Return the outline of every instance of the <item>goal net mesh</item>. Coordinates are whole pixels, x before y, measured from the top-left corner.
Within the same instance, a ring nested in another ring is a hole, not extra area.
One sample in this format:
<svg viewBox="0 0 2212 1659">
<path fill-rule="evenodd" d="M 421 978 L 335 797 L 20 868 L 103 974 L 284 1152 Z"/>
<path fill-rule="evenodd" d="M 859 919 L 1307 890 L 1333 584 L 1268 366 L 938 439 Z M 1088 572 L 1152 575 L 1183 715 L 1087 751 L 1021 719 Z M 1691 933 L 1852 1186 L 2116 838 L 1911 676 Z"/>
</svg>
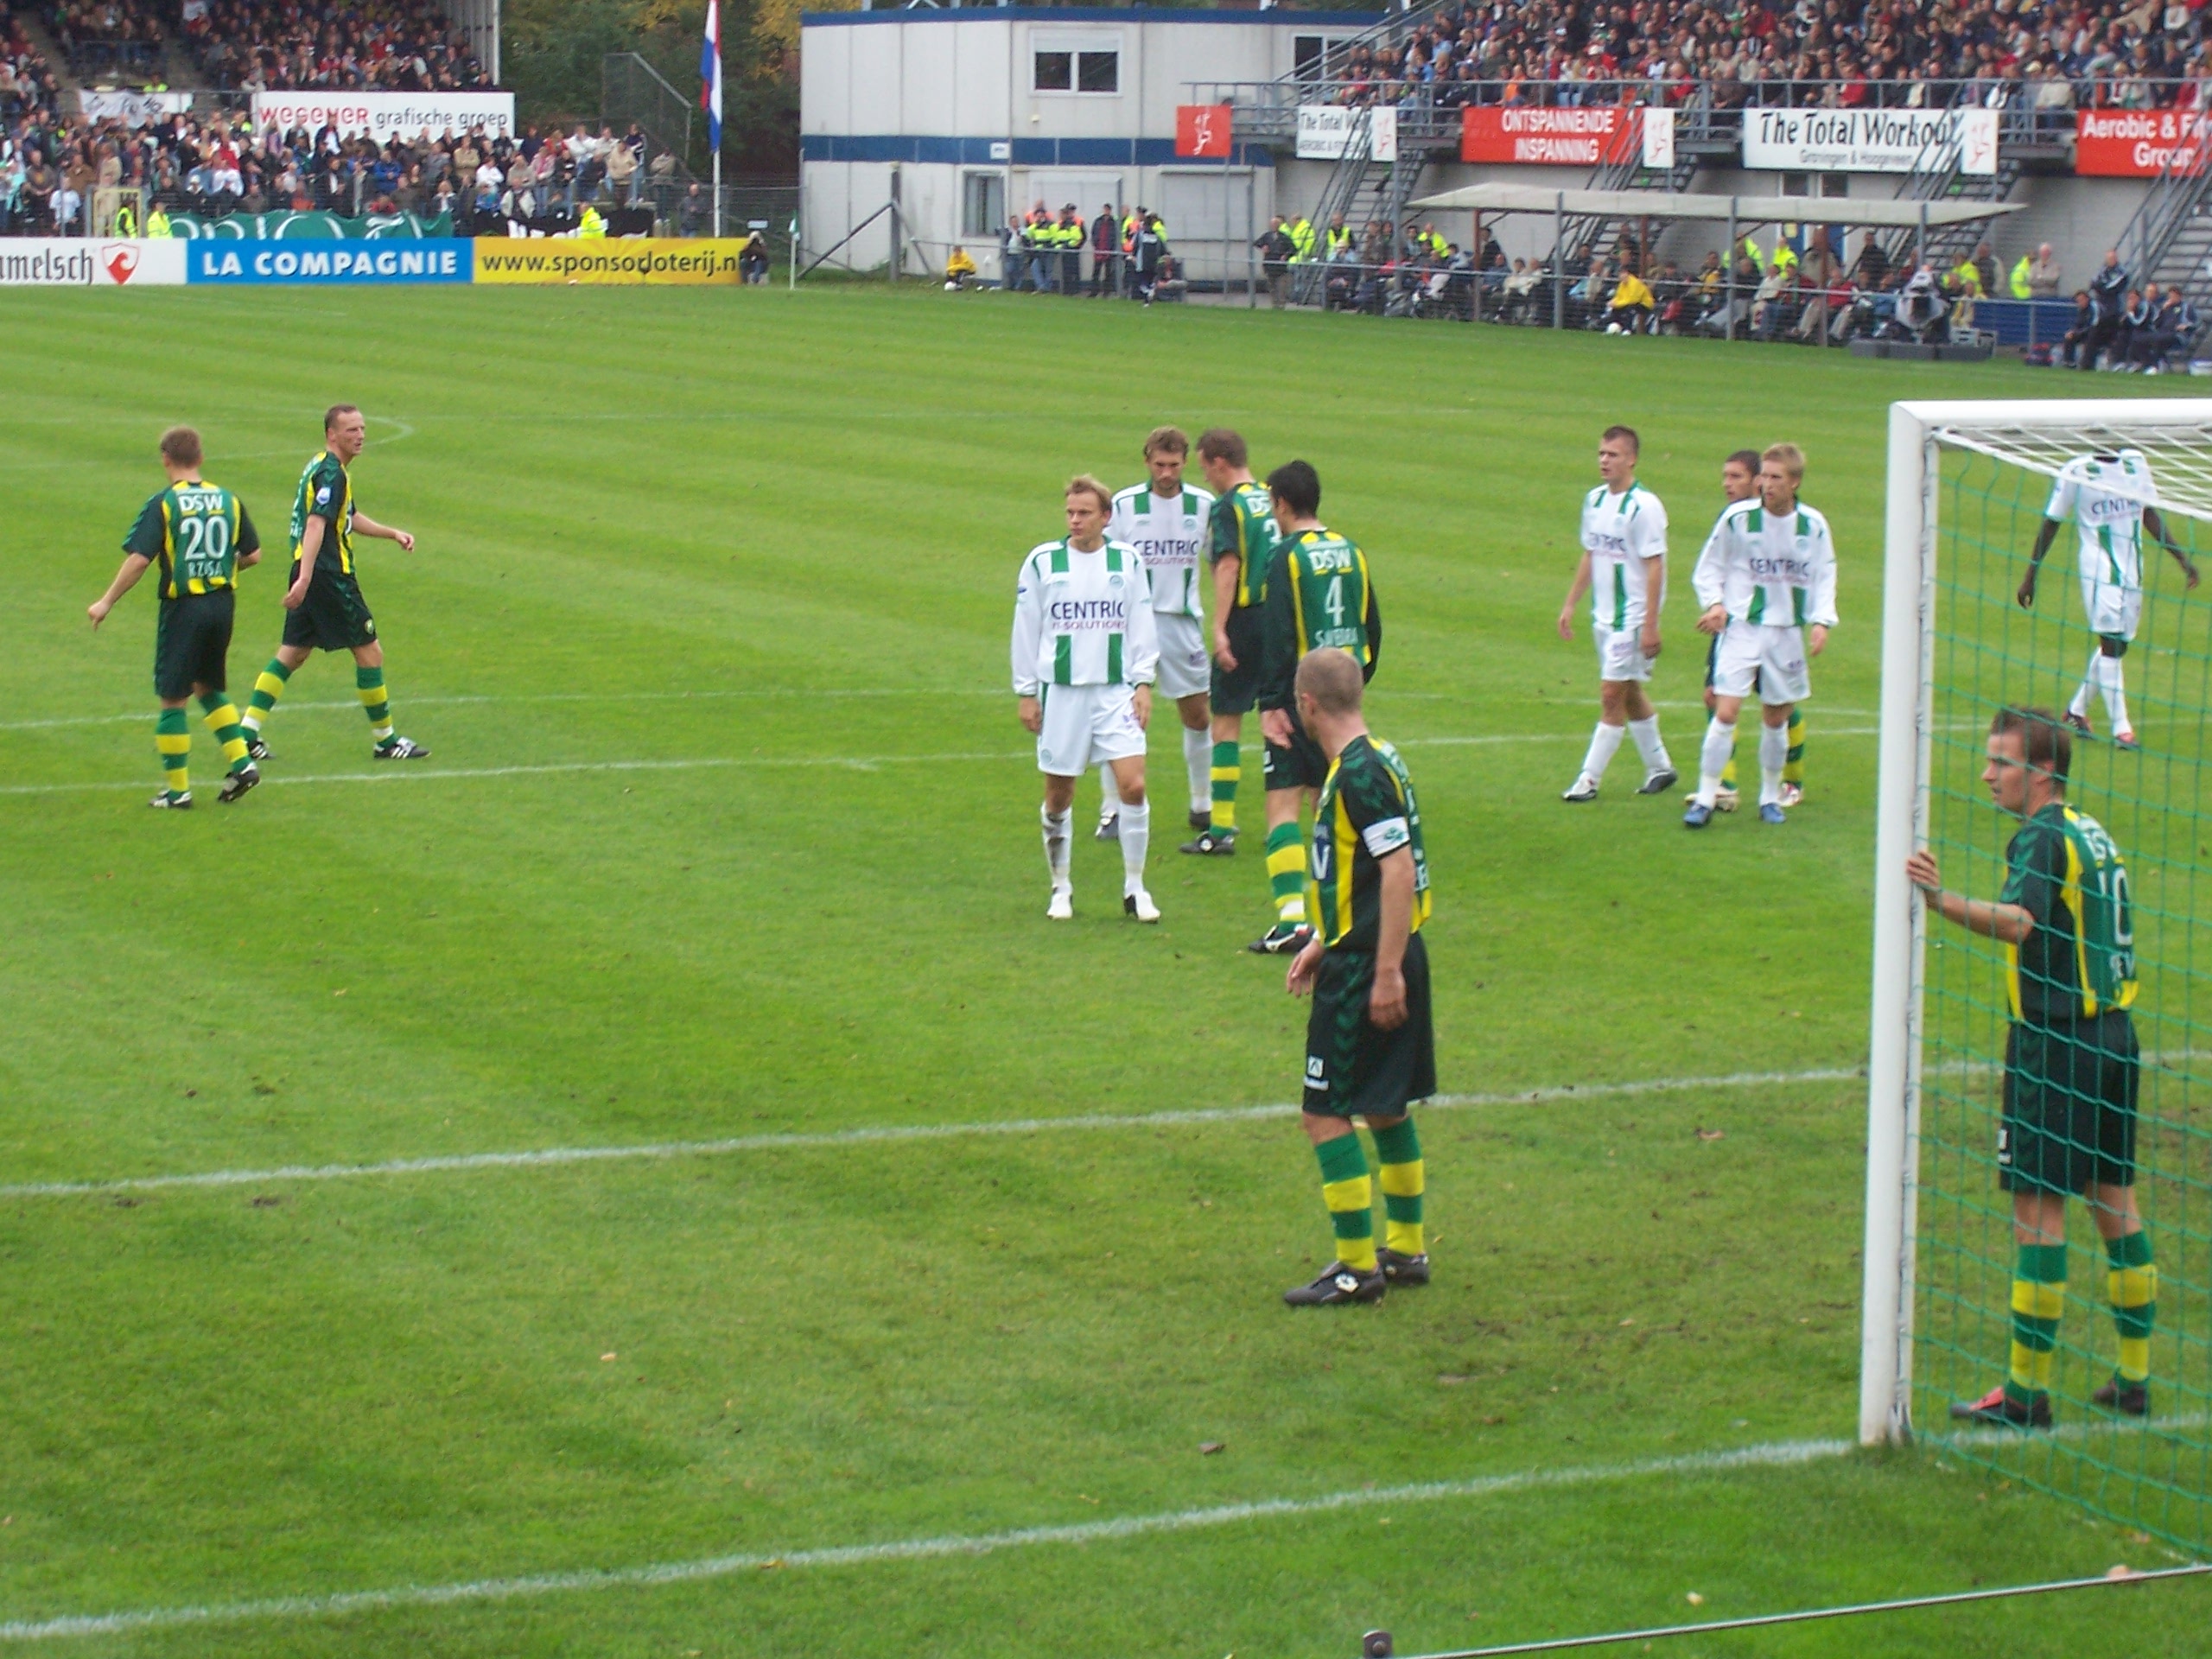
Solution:
<svg viewBox="0 0 2212 1659">
<path fill-rule="evenodd" d="M 1948 1408 L 1981 1396 L 2006 1378 L 2013 1332 L 2016 1255 L 2010 1195 L 1999 1189 L 1998 1153 L 2010 1011 L 2004 946 L 1930 917 L 1926 931 L 1915 1237 L 1911 1421 L 1921 1441 L 2195 1553 L 2212 1543 L 2212 766 L 2206 720 L 2212 705 L 2212 583 L 2187 594 L 2180 565 L 2147 532 L 2143 538 L 2140 622 L 2122 659 L 2126 705 L 2140 750 L 2120 750 L 2101 686 L 2087 709 L 2096 737 L 2075 739 L 2069 802 L 2104 825 L 2126 862 L 2139 990 L 2133 1012 L 2141 1054 L 2135 1190 L 2157 1267 L 2148 1419 L 2094 1405 L 2091 1393 L 2115 1376 L 2121 1300 L 2138 1292 L 2108 1283 L 2109 1255 L 2085 1205 L 2069 1203 L 2067 1281 L 2049 1389 L 2056 1427 L 2036 1433 L 1953 1421 Z M 1992 717 L 2006 704 L 2067 709 L 2099 646 L 2085 607 L 2076 525 L 2058 529 L 2031 609 L 2016 600 L 2059 469 L 2081 456 L 2137 448 L 2147 457 L 2167 535 L 2212 572 L 2212 428 L 2138 428 L 1974 427 L 1941 429 L 1932 503 L 1936 557 L 1928 718 L 1927 836 L 1948 888 L 1993 899 L 2006 881 L 2005 848 L 2018 824 L 1996 810 L 1980 779 Z"/>
</svg>

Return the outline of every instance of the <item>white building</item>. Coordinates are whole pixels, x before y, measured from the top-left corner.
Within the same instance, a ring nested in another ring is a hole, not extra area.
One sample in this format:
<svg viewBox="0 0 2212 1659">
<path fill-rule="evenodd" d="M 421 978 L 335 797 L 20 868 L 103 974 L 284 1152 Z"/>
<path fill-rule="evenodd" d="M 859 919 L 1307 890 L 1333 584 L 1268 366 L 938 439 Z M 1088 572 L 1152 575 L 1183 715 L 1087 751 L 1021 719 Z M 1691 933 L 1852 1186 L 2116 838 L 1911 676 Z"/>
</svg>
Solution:
<svg viewBox="0 0 2212 1659">
<path fill-rule="evenodd" d="M 817 257 L 891 200 L 895 179 L 908 245 L 903 269 L 918 273 L 941 269 L 953 243 L 964 245 L 986 274 L 995 275 L 999 227 L 1041 199 L 1055 212 L 1072 201 L 1088 222 L 1106 204 L 1150 207 L 1164 219 L 1174 251 L 1198 270 L 1244 269 L 1248 240 L 1265 228 L 1274 205 L 1274 156 L 1256 146 L 1221 161 L 1177 160 L 1176 112 L 1193 82 L 1273 81 L 1318 55 L 1323 41 L 1357 34 L 1379 19 L 1372 13 L 1019 7 L 805 14 L 802 24 L 801 117 L 805 257 Z M 865 228 L 836 259 L 862 269 L 882 265 L 889 252 L 888 216 Z"/>
</svg>

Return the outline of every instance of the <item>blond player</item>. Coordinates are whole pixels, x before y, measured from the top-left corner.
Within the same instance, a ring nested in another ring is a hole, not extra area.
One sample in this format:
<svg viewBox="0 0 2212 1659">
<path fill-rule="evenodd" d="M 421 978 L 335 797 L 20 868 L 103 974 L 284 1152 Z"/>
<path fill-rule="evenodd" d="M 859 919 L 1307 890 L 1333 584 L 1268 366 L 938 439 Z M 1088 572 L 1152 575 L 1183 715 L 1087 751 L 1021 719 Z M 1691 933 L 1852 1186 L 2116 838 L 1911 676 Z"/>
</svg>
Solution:
<svg viewBox="0 0 2212 1659">
<path fill-rule="evenodd" d="M 1684 813 L 1685 828 L 1703 829 L 1712 819 L 1725 768 L 1732 754 L 1741 703 L 1756 691 L 1763 704 L 1761 821 L 1772 825 L 1787 821 L 1781 801 L 1790 711 L 1810 694 L 1807 658 L 1821 652 L 1835 622 L 1836 569 L 1832 540 L 1826 518 L 1796 496 L 1805 467 L 1802 452 L 1783 442 L 1762 452 L 1758 495 L 1728 506 L 1714 527 L 1694 569 L 1693 582 L 1702 610 L 1698 630 L 1719 636 L 1713 678 L 1714 705 L 1702 749 L 1700 786 Z"/>
<path fill-rule="evenodd" d="M 1038 737 L 1038 769 L 1044 773 L 1043 836 L 1052 886 L 1048 918 L 1062 921 L 1073 916 L 1069 830 L 1075 785 L 1095 762 L 1109 764 L 1121 804 L 1121 849 L 1125 868 L 1123 912 L 1140 922 L 1156 923 L 1160 916 L 1142 881 L 1150 823 L 1145 783 L 1146 734 L 1159 655 L 1149 585 L 1137 550 L 1106 535 L 1113 500 L 1105 485 L 1088 475 L 1071 479 L 1065 493 L 1066 537 L 1036 546 L 1024 560 L 1018 580 L 1012 637 L 1012 678 L 1021 724 Z"/>
</svg>

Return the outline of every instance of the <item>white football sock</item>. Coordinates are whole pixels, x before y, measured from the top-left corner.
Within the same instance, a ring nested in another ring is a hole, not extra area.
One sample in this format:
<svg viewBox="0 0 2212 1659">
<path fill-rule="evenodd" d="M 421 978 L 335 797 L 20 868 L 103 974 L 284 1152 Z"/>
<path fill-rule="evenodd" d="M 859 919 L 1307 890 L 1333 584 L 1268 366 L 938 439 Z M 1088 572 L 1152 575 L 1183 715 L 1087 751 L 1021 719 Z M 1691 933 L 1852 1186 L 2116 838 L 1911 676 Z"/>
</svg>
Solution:
<svg viewBox="0 0 2212 1659">
<path fill-rule="evenodd" d="M 1120 841 L 1125 868 L 1125 895 L 1143 889 L 1143 874 L 1148 842 L 1149 800 L 1133 804 L 1126 802 L 1120 803 L 1121 836 Z"/>
<path fill-rule="evenodd" d="M 1717 716 L 1710 721 L 1702 747 L 1700 760 L 1701 776 L 1696 800 L 1709 808 L 1715 803 L 1721 783 L 1721 775 L 1732 754 L 1737 728 L 1733 722 L 1723 722 Z"/>
<path fill-rule="evenodd" d="M 2102 650 L 2093 648 L 2083 679 L 2068 706 L 2068 712 L 2077 716 L 2086 716 L 2094 691 L 2101 683 L 2101 664 L 2104 660 Z"/>
<path fill-rule="evenodd" d="M 1212 738 L 1209 728 L 1194 729 L 1185 728 L 1183 732 L 1183 747 L 1190 791 L 1191 810 L 1193 814 L 1211 815 L 1211 807 Z"/>
<path fill-rule="evenodd" d="M 2099 659 L 2105 706 L 2110 716 L 2115 734 L 2132 731 L 2132 725 L 2127 713 L 2124 687 L 2124 670 L 2122 659 L 2101 654 Z"/>
<path fill-rule="evenodd" d="M 1629 721 L 1627 730 L 1633 738 L 1648 772 L 1672 770 L 1671 760 L 1659 733 L 1656 715 L 1643 720 Z"/>
<path fill-rule="evenodd" d="M 1102 762 L 1099 766 L 1099 774 L 1102 785 L 1102 800 L 1101 820 L 1116 816 L 1120 809 L 1118 787 L 1110 762 Z"/>
<path fill-rule="evenodd" d="M 1788 754 L 1788 736 L 1786 725 L 1763 724 L 1760 735 L 1759 755 L 1762 772 L 1761 804 L 1779 804 L 1782 785 L 1782 775 Z"/>
<path fill-rule="evenodd" d="M 1043 840 L 1052 885 L 1055 890 L 1070 887 L 1070 835 L 1072 810 L 1064 811 L 1056 816 L 1040 808 Z"/>
<path fill-rule="evenodd" d="M 1605 772 L 1626 734 L 1626 728 L 1623 726 L 1605 724 L 1602 720 L 1596 728 L 1582 767 L 1581 776 L 1595 783 L 1601 783 Z"/>
</svg>

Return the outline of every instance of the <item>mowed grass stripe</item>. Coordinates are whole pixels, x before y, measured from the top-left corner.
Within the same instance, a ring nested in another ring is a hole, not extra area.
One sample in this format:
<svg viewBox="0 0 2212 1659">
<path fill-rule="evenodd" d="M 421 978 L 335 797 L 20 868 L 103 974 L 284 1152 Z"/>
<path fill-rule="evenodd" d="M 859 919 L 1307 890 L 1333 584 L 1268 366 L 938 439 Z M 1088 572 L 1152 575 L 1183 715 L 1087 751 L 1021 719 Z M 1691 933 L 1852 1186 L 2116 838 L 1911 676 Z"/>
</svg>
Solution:
<svg viewBox="0 0 2212 1659">
<path fill-rule="evenodd" d="M 770 1133 L 726 1139 L 437 1155 L 365 1163 L 214 1171 L 96 1180 L 0 1185 L 0 1198 L 54 1198 L 176 1188 L 223 1187 L 282 1181 L 327 1181 L 394 1175 L 566 1165 L 591 1162 L 724 1156 L 757 1151 L 1085 1130 L 1139 1129 L 1167 1126 L 1241 1122 L 1294 1116 L 1301 1109 L 1296 1103 L 1267 1103 L 1240 1107 L 1178 1109 L 1124 1114 L 1103 1113 L 944 1124 L 866 1126 L 837 1131 Z M 1424 1103 L 1424 1109 L 1457 1109 L 1847 1081 L 1865 1076 L 1859 1067 L 1834 1067 L 1783 1072 L 1756 1072 L 1543 1087 L 1519 1091 L 1439 1095 Z"/>
<path fill-rule="evenodd" d="M 778 1552 L 731 1554 L 622 1568 L 600 1568 L 453 1583 L 12 1621 L 0 1624 L 0 1641 L 17 1643 L 206 1624 L 302 1619 L 475 1602 L 506 1601 L 625 1587 L 651 1587 L 721 1578 L 760 1569 L 853 1567 L 982 1554 L 1002 1549 L 1088 1544 L 1399 1503 L 1477 1498 L 1639 1478 L 1708 1475 L 1742 1470 L 1799 1466 L 1842 1457 L 1853 1449 L 1845 1440 L 1805 1440 L 1579 1468 L 1554 1469 L 1334 1492 L 1309 1497 L 1266 1499 L 1072 1523 Z"/>
</svg>

